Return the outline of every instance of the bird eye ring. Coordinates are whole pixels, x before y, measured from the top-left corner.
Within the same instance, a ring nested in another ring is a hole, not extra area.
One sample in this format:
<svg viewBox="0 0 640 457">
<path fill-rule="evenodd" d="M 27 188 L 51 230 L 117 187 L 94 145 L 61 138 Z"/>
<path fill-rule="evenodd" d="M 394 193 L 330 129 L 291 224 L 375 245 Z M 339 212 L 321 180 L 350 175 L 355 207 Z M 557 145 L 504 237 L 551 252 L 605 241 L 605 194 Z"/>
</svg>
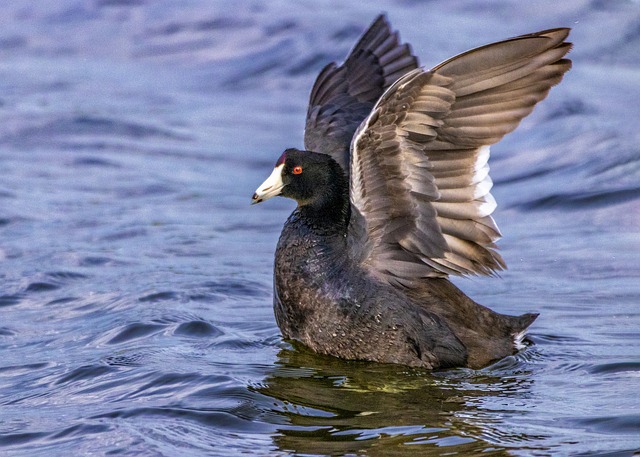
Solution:
<svg viewBox="0 0 640 457">
<path fill-rule="evenodd" d="M 303 170 L 301 166 L 295 166 L 293 169 L 293 174 L 297 175 L 301 174 Z"/>
</svg>

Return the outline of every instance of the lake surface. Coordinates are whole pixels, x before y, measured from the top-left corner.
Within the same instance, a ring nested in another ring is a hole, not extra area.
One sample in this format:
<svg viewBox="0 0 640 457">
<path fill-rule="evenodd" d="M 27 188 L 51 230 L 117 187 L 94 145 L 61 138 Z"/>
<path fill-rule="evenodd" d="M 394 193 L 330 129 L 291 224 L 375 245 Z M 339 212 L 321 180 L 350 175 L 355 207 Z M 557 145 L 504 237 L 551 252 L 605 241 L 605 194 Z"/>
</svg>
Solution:
<svg viewBox="0 0 640 457">
<path fill-rule="evenodd" d="M 99 455 L 229 456 L 342 455 L 633 455 L 640 446 L 640 1 L 497 1 L 488 6 L 471 0 L 422 2 L 406 0 L 346 4 L 338 1 L 226 1 L 64 0 L 33 2 L 6 0 L 0 9 L 0 456 Z M 249 199 L 285 147 L 300 147 L 308 92 L 317 73 L 329 60 L 341 60 L 378 12 L 383 11 L 427 67 L 466 49 L 515 35 L 558 26 L 572 26 L 574 69 L 522 125 L 492 150 L 493 193 L 500 204 L 495 215 L 503 233 L 500 250 L 510 268 L 499 277 L 455 280 L 473 299 L 503 313 L 541 312 L 529 335 L 536 345 L 487 369 L 430 372 L 320 357 L 282 341 L 272 314 L 272 266 L 275 243 L 293 202 L 278 198 L 252 208 Z"/>
</svg>

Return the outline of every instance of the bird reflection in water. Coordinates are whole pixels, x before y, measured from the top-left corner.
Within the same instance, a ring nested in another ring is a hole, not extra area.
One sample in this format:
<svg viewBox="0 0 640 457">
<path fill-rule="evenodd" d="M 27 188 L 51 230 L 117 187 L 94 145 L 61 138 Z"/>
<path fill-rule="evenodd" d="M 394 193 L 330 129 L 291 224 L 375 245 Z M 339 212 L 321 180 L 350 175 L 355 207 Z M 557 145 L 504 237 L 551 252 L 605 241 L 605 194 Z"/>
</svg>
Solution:
<svg viewBox="0 0 640 457">
<path fill-rule="evenodd" d="M 252 386 L 250 390 L 272 398 L 273 409 L 266 414 L 279 416 L 278 420 L 270 416 L 269 421 L 283 424 L 272 437 L 278 449 L 301 454 L 337 455 L 374 451 L 376 455 L 441 455 L 444 447 L 455 453 L 492 451 L 490 455 L 509 455 L 508 447 L 498 446 L 495 442 L 521 443 L 532 438 L 512 431 L 500 430 L 494 412 L 488 415 L 482 407 L 488 399 L 503 400 L 512 404 L 518 399 L 529 395 L 533 381 L 522 359 L 527 355 L 510 357 L 486 369 L 477 371 L 464 369 L 436 372 L 393 365 L 344 360 L 315 354 L 301 345 L 282 348 L 272 371 L 261 384 Z"/>
</svg>

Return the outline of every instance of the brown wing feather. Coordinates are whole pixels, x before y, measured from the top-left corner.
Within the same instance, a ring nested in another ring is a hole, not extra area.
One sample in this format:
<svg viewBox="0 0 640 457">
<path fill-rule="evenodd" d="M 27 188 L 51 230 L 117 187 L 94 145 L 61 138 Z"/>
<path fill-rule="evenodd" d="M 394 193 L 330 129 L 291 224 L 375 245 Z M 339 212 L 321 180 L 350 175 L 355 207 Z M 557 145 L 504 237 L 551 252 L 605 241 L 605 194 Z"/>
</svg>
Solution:
<svg viewBox="0 0 640 457">
<path fill-rule="evenodd" d="M 363 263 L 389 280 L 407 284 L 422 277 L 452 274 L 491 274 L 506 267 L 494 244 L 501 235 L 491 215 L 497 204 L 490 193 L 492 182 L 488 174 L 489 147 L 515 128 L 562 78 L 572 64 L 564 57 L 572 46 L 565 41 L 570 29 L 553 29 L 506 40 L 469 51 L 446 61 L 429 71 L 417 68 L 396 81 L 384 94 L 353 137 L 351 156 L 351 200 L 360 220 L 365 226 L 367 253 Z"/>
</svg>

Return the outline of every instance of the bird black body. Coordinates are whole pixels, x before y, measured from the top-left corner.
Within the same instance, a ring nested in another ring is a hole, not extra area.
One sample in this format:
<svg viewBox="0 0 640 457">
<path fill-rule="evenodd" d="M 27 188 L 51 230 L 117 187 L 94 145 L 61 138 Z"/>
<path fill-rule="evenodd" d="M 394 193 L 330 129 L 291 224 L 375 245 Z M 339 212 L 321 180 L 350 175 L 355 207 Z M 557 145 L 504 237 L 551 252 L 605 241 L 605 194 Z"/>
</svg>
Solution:
<svg viewBox="0 0 640 457">
<path fill-rule="evenodd" d="M 274 271 L 274 305 L 276 321 L 285 338 L 299 341 L 319 353 L 345 358 L 436 369 L 451 367 L 482 367 L 518 351 L 526 330 L 538 315 L 533 313 L 516 316 L 501 315 L 471 300 L 447 279 L 449 275 L 491 274 L 506 267 L 494 244 L 501 235 L 491 215 L 495 207 L 488 170 L 489 147 L 515 128 L 572 65 L 565 57 L 572 45 L 565 42 L 569 29 L 551 29 L 487 45 L 461 54 L 429 70 L 420 68 L 408 45 L 402 43 L 381 15 L 363 36 L 341 67 L 330 63 L 318 77 L 312 89 L 305 132 L 305 150 L 286 149 L 269 177 L 254 193 L 253 204 L 279 195 L 295 200 L 298 205 L 285 224 L 276 249 Z"/>
<path fill-rule="evenodd" d="M 302 342 L 316 352 L 346 358 L 407 365 L 431 369 L 459 366 L 482 366 L 504 356 L 504 348 L 496 348 L 493 337 L 482 342 L 482 350 L 470 355 L 462 341 L 478 338 L 468 331 L 479 325 L 479 317 L 488 322 L 492 335 L 500 331 L 509 341 L 507 352 L 514 352 L 511 335 L 525 329 L 536 316 L 531 314 L 524 318 L 500 315 L 469 300 L 446 279 L 427 279 L 420 291 L 411 295 L 378 279 L 360 265 L 349 253 L 348 239 L 350 206 L 347 194 L 344 190 L 348 184 L 342 171 L 328 155 L 288 150 L 288 156 L 302 165 L 305 172 L 296 186 L 288 187 L 287 196 L 304 195 L 307 202 L 292 213 L 285 224 L 276 248 L 274 271 L 274 306 L 276 321 L 285 337 Z M 445 308 L 454 316 L 455 331 L 439 315 Z M 316 173 L 329 177 L 325 186 L 318 186 L 313 177 Z M 460 309 L 457 303 L 462 299 L 469 309 Z M 466 314 L 455 317 L 461 310 Z M 440 294 L 433 293 L 439 288 Z"/>
</svg>

